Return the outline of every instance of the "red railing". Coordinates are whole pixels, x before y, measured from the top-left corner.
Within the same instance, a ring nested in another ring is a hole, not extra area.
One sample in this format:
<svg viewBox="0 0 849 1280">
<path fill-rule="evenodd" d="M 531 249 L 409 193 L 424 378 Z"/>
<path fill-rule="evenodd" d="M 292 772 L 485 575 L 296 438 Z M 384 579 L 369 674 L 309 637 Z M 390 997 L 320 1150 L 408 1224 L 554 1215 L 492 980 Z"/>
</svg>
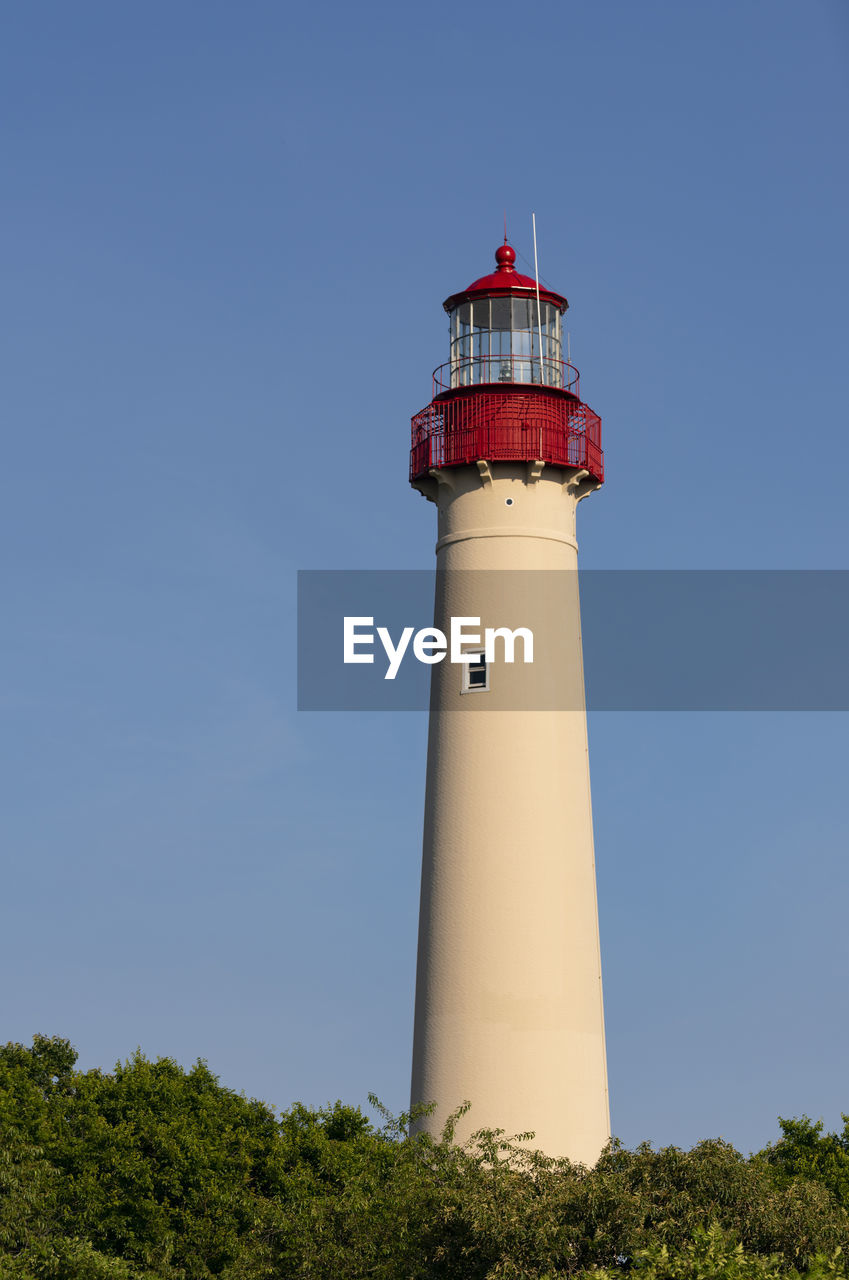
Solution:
<svg viewBox="0 0 849 1280">
<path fill-rule="evenodd" d="M 433 374 L 433 397 L 443 392 L 464 387 L 490 384 L 499 385 L 531 385 L 568 390 L 579 396 L 579 371 L 570 362 L 544 358 L 541 367 L 538 354 L 516 353 L 504 355 L 483 355 L 459 357 L 438 367 Z"/>
<path fill-rule="evenodd" d="M 544 461 L 552 465 L 585 468 L 600 482 L 604 479 L 603 455 L 601 447 L 601 418 L 573 396 L 545 392 L 543 388 L 523 393 L 515 387 L 502 391 L 462 393 L 435 400 L 412 418 L 411 481 L 426 475 L 431 469 L 465 464 L 481 460 Z"/>
</svg>

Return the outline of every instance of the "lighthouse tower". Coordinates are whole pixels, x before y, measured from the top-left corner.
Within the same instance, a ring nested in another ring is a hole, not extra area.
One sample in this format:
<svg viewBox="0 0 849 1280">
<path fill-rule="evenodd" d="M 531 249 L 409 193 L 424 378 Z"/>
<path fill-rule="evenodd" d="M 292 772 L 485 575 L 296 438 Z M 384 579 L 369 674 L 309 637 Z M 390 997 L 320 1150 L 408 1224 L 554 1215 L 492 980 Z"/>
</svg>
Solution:
<svg viewBox="0 0 849 1280">
<path fill-rule="evenodd" d="M 568 301 L 515 270 L 515 252 L 506 241 L 495 253 L 496 269 L 443 303 L 450 320 L 450 360 L 435 371 L 432 402 L 412 419 L 411 484 L 438 507 L 436 627 L 450 635 L 452 618 L 481 619 L 478 629 L 464 623 L 464 661 L 432 666 L 411 1102 L 437 1104 L 421 1126 L 438 1136 L 447 1116 L 467 1099 L 472 1107 L 457 1129 L 458 1139 L 481 1127 L 534 1132 L 534 1147 L 591 1165 L 610 1136 L 575 532 L 577 504 L 604 481 L 599 417 L 580 400 L 577 370 L 563 360 L 562 319 Z M 524 661 L 520 636 L 509 664 L 506 644 L 487 656 L 482 642 L 485 627 L 531 630 L 534 661 Z"/>
</svg>

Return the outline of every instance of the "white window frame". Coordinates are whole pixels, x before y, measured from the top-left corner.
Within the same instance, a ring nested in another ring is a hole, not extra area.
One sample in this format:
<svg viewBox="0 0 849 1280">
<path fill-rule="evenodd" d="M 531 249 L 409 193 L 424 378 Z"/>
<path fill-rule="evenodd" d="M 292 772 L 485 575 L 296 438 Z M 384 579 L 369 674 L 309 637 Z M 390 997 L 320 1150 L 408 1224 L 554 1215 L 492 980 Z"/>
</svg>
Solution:
<svg viewBox="0 0 849 1280">
<path fill-rule="evenodd" d="M 477 663 L 467 662 L 462 663 L 461 694 L 467 694 L 481 693 L 490 691 L 490 672 L 491 664 L 486 662 L 485 653 L 481 650 L 473 650 L 463 656 L 473 659 L 477 659 Z M 479 665 L 484 665 L 485 677 L 485 682 L 481 684 L 471 685 L 471 665 Z"/>
</svg>

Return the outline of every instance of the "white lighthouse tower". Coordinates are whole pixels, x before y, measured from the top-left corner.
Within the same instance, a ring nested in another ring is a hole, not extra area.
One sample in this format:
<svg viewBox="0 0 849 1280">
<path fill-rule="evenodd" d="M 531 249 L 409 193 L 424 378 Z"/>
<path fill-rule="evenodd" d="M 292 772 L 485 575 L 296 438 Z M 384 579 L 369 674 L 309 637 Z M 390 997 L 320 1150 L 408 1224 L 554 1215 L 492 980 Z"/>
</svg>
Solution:
<svg viewBox="0 0 849 1280">
<path fill-rule="evenodd" d="M 580 401 L 577 371 L 562 358 L 562 317 L 568 301 L 515 270 L 515 251 L 505 242 L 495 253 L 497 269 L 443 303 L 450 318 L 450 361 L 435 371 L 432 402 L 412 420 L 411 484 L 438 506 L 436 626 L 448 635 L 452 618 L 481 618 L 480 627 L 527 627 L 534 635 L 533 663 L 523 663 L 519 638 L 512 666 L 499 650 L 488 662 L 481 646 L 466 644 L 469 663 L 434 665 L 432 672 L 411 1102 L 437 1104 L 422 1125 L 437 1136 L 447 1116 L 467 1099 L 473 1104 L 456 1132 L 459 1138 L 482 1126 L 536 1133 L 533 1144 L 547 1153 L 592 1165 L 610 1135 L 575 531 L 577 504 L 604 480 L 599 417 Z"/>
</svg>

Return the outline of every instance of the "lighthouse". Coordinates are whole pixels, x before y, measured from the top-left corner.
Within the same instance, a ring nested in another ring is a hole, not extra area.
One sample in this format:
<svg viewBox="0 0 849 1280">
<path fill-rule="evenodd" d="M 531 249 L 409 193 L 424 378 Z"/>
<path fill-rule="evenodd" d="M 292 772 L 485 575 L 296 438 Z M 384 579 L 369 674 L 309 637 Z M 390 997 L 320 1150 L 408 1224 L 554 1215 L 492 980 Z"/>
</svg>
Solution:
<svg viewBox="0 0 849 1280">
<path fill-rule="evenodd" d="M 495 252 L 495 270 L 444 301 L 450 332 L 449 360 L 434 372 L 431 403 L 412 418 L 411 484 L 437 507 L 435 628 L 465 637 L 462 661 L 432 665 L 411 1100 L 436 1106 L 419 1124 L 437 1137 L 447 1117 L 466 1100 L 472 1104 L 455 1131 L 458 1140 L 483 1127 L 534 1133 L 533 1147 L 592 1166 L 610 1134 L 577 564 L 577 504 L 604 481 L 599 418 L 580 398 L 578 371 L 563 356 L 563 319 L 568 300 L 515 269 L 516 251 L 505 241 Z M 506 641 L 485 651 L 485 629 L 516 631 L 511 663 Z"/>
</svg>

